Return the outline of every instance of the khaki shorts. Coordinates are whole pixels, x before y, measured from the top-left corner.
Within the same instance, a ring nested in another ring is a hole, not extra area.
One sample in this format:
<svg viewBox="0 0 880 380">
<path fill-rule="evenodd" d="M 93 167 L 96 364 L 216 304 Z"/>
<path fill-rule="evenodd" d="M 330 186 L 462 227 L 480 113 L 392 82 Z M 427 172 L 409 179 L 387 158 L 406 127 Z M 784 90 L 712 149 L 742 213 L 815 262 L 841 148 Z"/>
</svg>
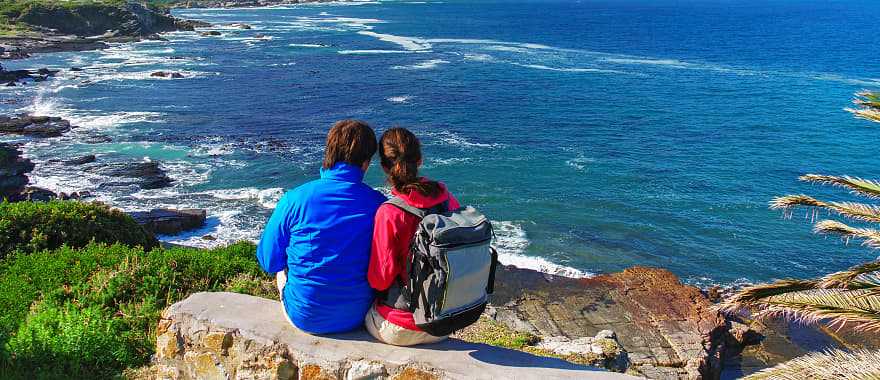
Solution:
<svg viewBox="0 0 880 380">
<path fill-rule="evenodd" d="M 422 344 L 427 344 L 439 342 L 446 339 L 448 337 L 436 337 L 421 331 L 410 330 L 396 325 L 388 321 L 379 314 L 374 305 L 370 309 L 365 318 L 365 325 L 368 332 L 375 338 L 381 342 L 392 345 L 399 346 L 410 346 Z"/>
<path fill-rule="evenodd" d="M 287 280 L 287 269 L 276 273 L 276 285 L 278 289 L 279 293 L 279 299 L 281 303 L 282 312 L 289 323 L 295 327 L 295 325 L 287 314 L 286 307 L 284 303 L 284 290 Z"/>
</svg>

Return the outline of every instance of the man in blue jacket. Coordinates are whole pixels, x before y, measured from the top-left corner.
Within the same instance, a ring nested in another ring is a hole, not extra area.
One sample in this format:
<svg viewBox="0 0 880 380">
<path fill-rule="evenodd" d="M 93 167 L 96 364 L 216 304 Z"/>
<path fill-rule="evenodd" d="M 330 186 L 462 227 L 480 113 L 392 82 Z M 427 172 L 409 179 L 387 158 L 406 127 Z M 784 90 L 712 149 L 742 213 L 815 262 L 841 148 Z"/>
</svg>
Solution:
<svg viewBox="0 0 880 380">
<path fill-rule="evenodd" d="M 276 275 L 282 302 L 289 320 L 298 328 L 308 333 L 319 334 L 342 332 L 360 327 L 375 296 L 367 280 L 367 273 L 374 220 L 377 209 L 387 199 L 382 194 L 362 182 L 377 147 L 375 133 L 366 123 L 353 120 L 344 120 L 336 123 L 328 133 L 321 177 L 286 193 L 280 200 L 266 226 L 257 250 L 257 257 L 263 270 Z"/>
</svg>

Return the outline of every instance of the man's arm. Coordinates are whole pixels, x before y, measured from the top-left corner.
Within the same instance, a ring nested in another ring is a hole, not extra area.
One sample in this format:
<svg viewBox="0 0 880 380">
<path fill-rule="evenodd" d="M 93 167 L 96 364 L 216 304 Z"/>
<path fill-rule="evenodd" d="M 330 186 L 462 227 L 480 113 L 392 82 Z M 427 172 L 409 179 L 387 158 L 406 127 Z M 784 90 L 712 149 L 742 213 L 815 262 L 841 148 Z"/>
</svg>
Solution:
<svg viewBox="0 0 880 380">
<path fill-rule="evenodd" d="M 259 244 L 257 248 L 256 256 L 263 270 L 269 273 L 274 273 L 282 271 L 287 267 L 287 258 L 286 249 L 290 242 L 290 223 L 292 208 L 292 202 L 289 196 L 285 195 L 279 201 L 272 215 L 267 223 Z"/>
</svg>

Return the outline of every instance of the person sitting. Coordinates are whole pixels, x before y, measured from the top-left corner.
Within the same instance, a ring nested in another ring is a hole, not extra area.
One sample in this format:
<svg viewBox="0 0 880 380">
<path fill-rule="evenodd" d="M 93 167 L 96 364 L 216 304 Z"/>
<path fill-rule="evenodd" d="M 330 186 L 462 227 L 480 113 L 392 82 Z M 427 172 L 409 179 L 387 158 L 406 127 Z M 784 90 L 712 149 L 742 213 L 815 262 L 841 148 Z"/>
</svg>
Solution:
<svg viewBox="0 0 880 380">
<path fill-rule="evenodd" d="M 386 197 L 363 182 L 364 176 L 377 149 L 376 135 L 370 126 L 361 121 L 345 120 L 336 123 L 327 135 L 324 159 L 319 179 L 304 184 L 286 193 L 280 200 L 266 226 L 257 249 L 257 258 L 263 270 L 276 274 L 277 285 L 286 316 L 294 326 L 307 333 L 320 334 L 343 332 L 359 328 L 374 299 L 374 293 L 367 280 L 374 216 Z"/>
<path fill-rule="evenodd" d="M 459 203 L 442 183 L 419 177 L 418 170 L 422 163 L 422 154 L 419 141 L 414 134 L 403 128 L 393 128 L 383 133 L 379 145 L 381 165 L 392 188 L 392 194 L 402 199 L 410 206 L 421 209 L 430 209 L 442 205 L 451 211 L 460 208 Z M 410 244 L 421 220 L 416 216 L 390 204 L 382 204 L 376 213 L 371 254 L 367 275 L 370 285 L 378 291 L 387 292 L 395 282 L 406 283 L 406 264 L 410 250 Z M 392 296 L 384 295 L 370 309 L 364 320 L 368 332 L 379 341 L 393 345 L 406 346 L 443 341 L 447 336 L 432 336 L 415 325 L 413 312 L 394 307 Z"/>
</svg>

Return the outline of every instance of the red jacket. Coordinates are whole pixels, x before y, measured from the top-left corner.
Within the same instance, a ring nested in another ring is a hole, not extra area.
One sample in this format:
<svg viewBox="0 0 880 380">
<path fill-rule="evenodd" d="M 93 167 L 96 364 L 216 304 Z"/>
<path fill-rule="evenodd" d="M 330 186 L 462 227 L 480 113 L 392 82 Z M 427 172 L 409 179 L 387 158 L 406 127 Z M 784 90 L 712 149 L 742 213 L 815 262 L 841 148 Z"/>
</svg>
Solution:
<svg viewBox="0 0 880 380">
<path fill-rule="evenodd" d="M 407 281 L 405 270 L 411 241 L 420 222 L 419 218 L 392 205 L 384 204 L 376 212 L 371 254 L 368 272 L 368 281 L 372 288 L 381 291 L 388 289 L 398 276 Z M 428 197 L 416 191 L 406 194 L 402 194 L 396 191 L 392 191 L 393 195 L 400 197 L 412 206 L 420 208 L 431 208 L 449 199 L 449 209 L 458 209 L 461 205 L 448 191 L 445 186 L 441 184 L 442 192 L 440 196 L 433 198 Z M 388 321 L 401 327 L 412 330 L 420 330 L 415 324 L 412 313 L 404 310 L 395 309 L 379 302 L 376 307 L 379 314 Z"/>
</svg>

